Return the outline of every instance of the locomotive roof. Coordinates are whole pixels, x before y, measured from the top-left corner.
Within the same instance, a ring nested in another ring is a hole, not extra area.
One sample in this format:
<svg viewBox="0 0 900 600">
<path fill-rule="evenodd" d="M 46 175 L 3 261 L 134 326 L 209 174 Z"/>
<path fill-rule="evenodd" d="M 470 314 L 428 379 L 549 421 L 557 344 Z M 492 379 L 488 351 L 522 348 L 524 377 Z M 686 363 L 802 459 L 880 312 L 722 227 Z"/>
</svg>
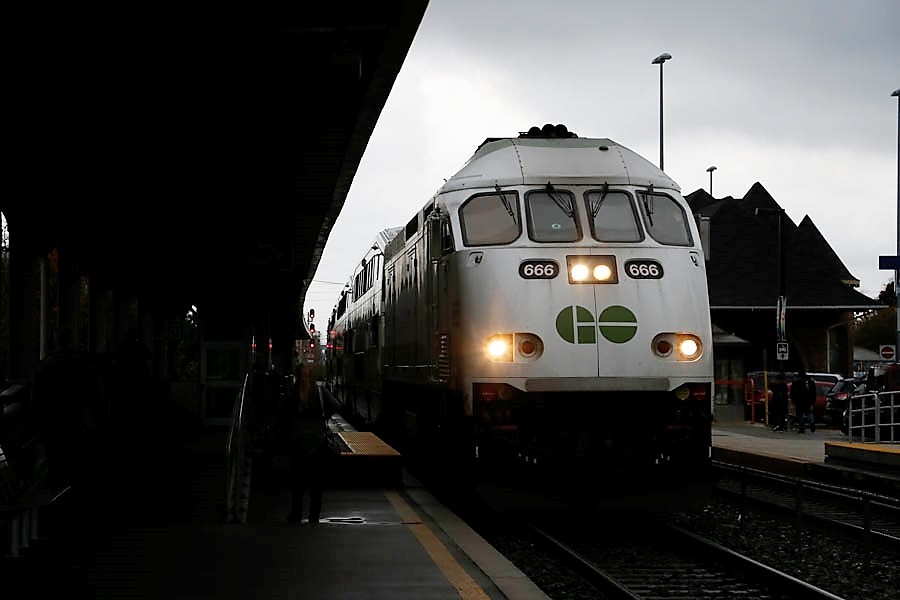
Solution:
<svg viewBox="0 0 900 600">
<path fill-rule="evenodd" d="M 606 138 L 571 138 L 503 138 L 486 140 L 460 170 L 440 188 L 439 193 L 467 189 L 514 185 L 543 185 L 549 181 L 555 184 L 596 184 L 605 182 L 614 185 L 650 186 L 680 191 L 680 186 L 648 160 L 626 147 Z"/>
</svg>

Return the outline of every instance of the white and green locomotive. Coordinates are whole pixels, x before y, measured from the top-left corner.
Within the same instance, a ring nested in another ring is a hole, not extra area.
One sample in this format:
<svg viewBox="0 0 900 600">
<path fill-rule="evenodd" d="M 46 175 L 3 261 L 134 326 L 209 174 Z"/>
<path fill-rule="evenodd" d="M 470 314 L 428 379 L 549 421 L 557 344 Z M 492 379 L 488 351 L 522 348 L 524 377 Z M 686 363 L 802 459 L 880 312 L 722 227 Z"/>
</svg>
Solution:
<svg viewBox="0 0 900 600">
<path fill-rule="evenodd" d="M 662 475 L 705 477 L 710 461 L 713 370 L 712 339 L 705 264 L 697 226 L 677 184 L 649 161 L 611 139 L 579 138 L 561 126 L 544 126 L 511 138 L 486 139 L 463 167 L 402 227 L 381 232 L 354 275 L 331 320 L 330 380 L 338 396 L 364 418 L 436 452 L 537 474 L 590 468 L 616 479 L 647 480 Z"/>
</svg>

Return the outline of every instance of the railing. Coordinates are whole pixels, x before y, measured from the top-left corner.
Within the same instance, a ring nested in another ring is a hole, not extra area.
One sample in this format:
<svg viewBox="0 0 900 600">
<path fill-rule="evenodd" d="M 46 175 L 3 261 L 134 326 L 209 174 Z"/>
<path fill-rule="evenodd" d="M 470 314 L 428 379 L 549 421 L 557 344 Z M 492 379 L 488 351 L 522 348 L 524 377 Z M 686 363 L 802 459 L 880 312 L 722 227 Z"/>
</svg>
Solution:
<svg viewBox="0 0 900 600">
<path fill-rule="evenodd" d="M 848 434 L 850 441 L 878 443 L 900 443 L 900 391 L 888 391 L 890 392 L 870 393 L 851 396 L 848 401 Z"/>
<path fill-rule="evenodd" d="M 39 535 L 39 518 L 43 516 L 44 509 L 57 503 L 69 490 L 69 484 L 53 483 L 48 481 L 42 436 L 28 408 L 30 391 L 26 385 L 17 384 L 0 391 L 0 559 L 20 556 Z"/>
<path fill-rule="evenodd" d="M 248 457 L 246 451 L 248 438 L 246 413 L 249 373 L 244 376 L 242 385 L 234 406 L 229 433 L 226 444 L 226 468 L 227 478 L 226 485 L 227 521 L 244 523 L 246 519 L 248 498 L 245 493 L 246 466 Z"/>
</svg>

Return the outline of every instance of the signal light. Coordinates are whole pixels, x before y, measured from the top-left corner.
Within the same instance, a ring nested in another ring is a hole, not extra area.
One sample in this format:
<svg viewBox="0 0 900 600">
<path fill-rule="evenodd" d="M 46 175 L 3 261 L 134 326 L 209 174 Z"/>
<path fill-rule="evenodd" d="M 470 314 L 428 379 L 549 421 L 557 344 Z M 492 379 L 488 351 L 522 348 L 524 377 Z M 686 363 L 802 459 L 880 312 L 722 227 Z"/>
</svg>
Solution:
<svg viewBox="0 0 900 600">
<path fill-rule="evenodd" d="M 672 345 L 667 339 L 661 339 L 656 342 L 656 351 L 658 355 L 663 356 L 667 356 L 671 353 L 672 349 Z"/>
<path fill-rule="evenodd" d="M 514 360 L 528 362 L 536 360 L 542 356 L 544 349 L 544 344 L 540 337 L 531 333 L 515 333 L 515 339 L 517 346 L 517 354 Z"/>
</svg>

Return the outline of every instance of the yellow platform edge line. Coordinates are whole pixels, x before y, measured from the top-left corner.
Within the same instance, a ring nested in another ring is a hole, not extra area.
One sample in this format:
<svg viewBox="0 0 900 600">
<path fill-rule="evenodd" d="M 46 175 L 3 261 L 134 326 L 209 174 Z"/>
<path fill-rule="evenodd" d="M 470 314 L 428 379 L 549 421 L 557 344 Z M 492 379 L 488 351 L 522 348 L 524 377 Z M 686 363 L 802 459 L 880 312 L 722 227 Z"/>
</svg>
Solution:
<svg viewBox="0 0 900 600">
<path fill-rule="evenodd" d="M 855 442 L 826 441 L 824 446 L 835 446 L 844 448 L 857 449 L 875 452 L 880 452 L 894 454 L 900 454 L 900 446 L 887 446 L 883 444 Z"/>
</svg>

